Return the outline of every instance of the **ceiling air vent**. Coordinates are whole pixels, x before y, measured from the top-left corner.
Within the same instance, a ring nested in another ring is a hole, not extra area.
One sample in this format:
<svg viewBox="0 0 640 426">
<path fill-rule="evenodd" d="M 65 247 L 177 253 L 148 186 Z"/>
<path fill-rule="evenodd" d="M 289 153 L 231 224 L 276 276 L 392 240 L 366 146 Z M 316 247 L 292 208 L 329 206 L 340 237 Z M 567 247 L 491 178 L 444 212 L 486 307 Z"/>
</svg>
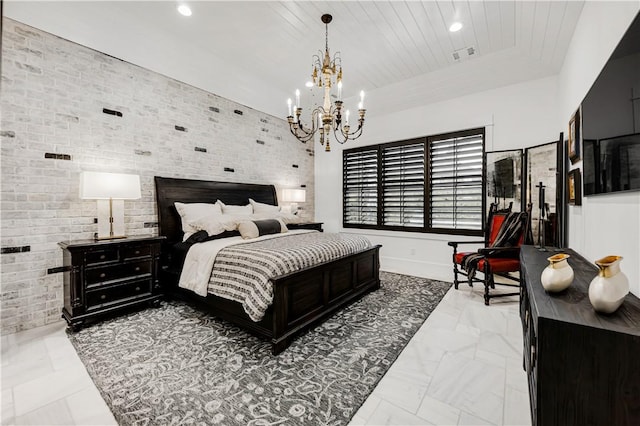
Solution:
<svg viewBox="0 0 640 426">
<path fill-rule="evenodd" d="M 455 50 L 452 54 L 453 59 L 458 62 L 461 61 L 465 60 L 472 56 L 476 54 L 476 52 L 475 47 L 466 47 L 464 48 Z"/>
</svg>

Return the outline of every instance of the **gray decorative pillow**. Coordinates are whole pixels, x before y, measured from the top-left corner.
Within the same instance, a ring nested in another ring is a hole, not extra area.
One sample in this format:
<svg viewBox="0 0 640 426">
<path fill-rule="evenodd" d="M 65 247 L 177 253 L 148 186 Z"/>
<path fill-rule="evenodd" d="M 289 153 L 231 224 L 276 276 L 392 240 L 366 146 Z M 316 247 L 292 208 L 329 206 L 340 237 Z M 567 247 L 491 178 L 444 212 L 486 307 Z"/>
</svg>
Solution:
<svg viewBox="0 0 640 426">
<path fill-rule="evenodd" d="M 245 221 L 240 222 L 238 229 L 243 239 L 252 239 L 264 235 L 274 234 L 287 232 L 289 230 L 282 221 L 278 219 L 269 219 L 265 220 Z"/>
</svg>

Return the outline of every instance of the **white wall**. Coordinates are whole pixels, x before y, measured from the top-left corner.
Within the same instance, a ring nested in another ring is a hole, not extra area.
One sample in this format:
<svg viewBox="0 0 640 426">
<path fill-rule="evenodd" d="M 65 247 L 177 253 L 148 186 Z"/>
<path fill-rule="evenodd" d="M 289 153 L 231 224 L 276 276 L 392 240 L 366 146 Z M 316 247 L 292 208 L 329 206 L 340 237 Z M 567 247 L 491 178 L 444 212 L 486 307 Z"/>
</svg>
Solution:
<svg viewBox="0 0 640 426">
<path fill-rule="evenodd" d="M 526 147 L 557 140 L 561 128 L 557 126 L 556 92 L 557 86 L 555 76 L 483 92 L 392 114 L 368 118 L 363 136 L 359 140 L 342 145 L 334 143 L 330 154 L 317 149 L 315 160 L 316 206 L 316 219 L 325 222 L 325 229 L 329 231 L 341 231 L 367 234 L 374 243 L 383 245 L 381 252 L 381 268 L 385 270 L 451 281 L 452 277 L 451 250 L 445 242 L 452 240 L 467 240 L 476 238 L 432 234 L 342 229 L 342 148 L 381 143 L 478 127 L 486 127 L 486 151 Z"/>
<path fill-rule="evenodd" d="M 566 127 L 570 117 L 587 93 L 626 30 L 640 9 L 640 2 L 586 2 L 572 40 L 563 66 L 558 77 L 559 87 L 558 102 L 560 110 L 556 118 L 559 128 Z M 640 192 L 614 194 L 584 197 L 581 206 L 570 206 L 568 211 L 569 231 L 569 246 L 592 261 L 610 254 L 622 255 L 624 259 L 621 266 L 629 279 L 631 291 L 640 297 Z M 572 167 L 582 169 L 582 161 Z"/>
</svg>

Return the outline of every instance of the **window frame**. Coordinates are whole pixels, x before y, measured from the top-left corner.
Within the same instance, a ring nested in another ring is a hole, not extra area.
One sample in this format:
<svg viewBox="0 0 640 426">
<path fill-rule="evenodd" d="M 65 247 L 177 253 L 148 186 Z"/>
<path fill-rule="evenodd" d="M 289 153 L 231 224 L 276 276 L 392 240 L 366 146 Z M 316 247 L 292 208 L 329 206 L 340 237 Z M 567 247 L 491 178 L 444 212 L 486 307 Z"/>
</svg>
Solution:
<svg viewBox="0 0 640 426">
<path fill-rule="evenodd" d="M 342 204 L 343 228 L 367 229 L 438 234 L 477 236 L 484 236 L 486 208 L 484 195 L 486 191 L 486 180 L 484 175 L 486 170 L 485 147 L 486 129 L 483 127 L 420 137 L 397 141 L 358 147 L 343 150 L 343 162 L 342 175 L 343 179 Z M 482 180 L 481 207 L 482 211 L 481 220 L 481 228 L 477 230 L 467 229 L 439 228 L 430 226 L 431 220 L 431 201 L 430 193 L 431 187 L 430 170 L 431 164 L 430 147 L 432 142 L 441 140 L 471 136 L 482 134 Z M 385 148 L 407 145 L 414 145 L 422 142 L 424 149 L 424 167 L 423 214 L 424 221 L 422 227 L 415 227 L 396 225 L 383 225 L 384 221 L 383 164 L 383 152 Z M 346 223 L 346 199 L 347 183 L 345 178 L 346 156 L 351 153 L 361 151 L 375 149 L 377 153 L 377 224 Z"/>
</svg>

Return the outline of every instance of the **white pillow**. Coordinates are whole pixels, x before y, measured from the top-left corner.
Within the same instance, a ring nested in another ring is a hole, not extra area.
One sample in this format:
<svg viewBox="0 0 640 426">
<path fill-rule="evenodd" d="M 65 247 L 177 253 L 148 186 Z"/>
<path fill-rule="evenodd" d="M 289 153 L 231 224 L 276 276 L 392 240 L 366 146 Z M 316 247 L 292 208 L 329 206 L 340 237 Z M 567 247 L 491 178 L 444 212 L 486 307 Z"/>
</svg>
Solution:
<svg viewBox="0 0 640 426">
<path fill-rule="evenodd" d="M 209 236 L 217 235 L 225 231 L 233 231 L 238 229 L 239 222 L 246 220 L 247 216 L 245 215 L 240 215 L 223 214 L 219 215 L 212 215 L 203 217 L 194 223 L 193 226 L 199 230 L 205 230 Z"/>
<path fill-rule="evenodd" d="M 280 206 L 280 211 L 284 213 L 293 214 L 292 211 L 292 207 L 289 203 L 289 205 L 286 205 Z"/>
<path fill-rule="evenodd" d="M 257 202 L 252 199 L 248 199 L 250 203 L 253 208 L 253 213 L 255 214 L 270 213 L 277 213 L 280 211 L 280 207 L 278 206 L 262 203 Z"/>
<path fill-rule="evenodd" d="M 284 223 L 287 224 L 293 223 L 297 223 L 302 221 L 301 217 L 288 213 L 281 211 L 277 212 L 259 213 L 254 213 L 251 217 L 252 220 L 279 219 Z"/>
<path fill-rule="evenodd" d="M 216 204 L 218 204 L 221 208 L 222 214 L 245 215 L 251 215 L 253 212 L 253 208 L 251 204 L 248 204 L 243 206 L 233 205 L 227 205 L 218 199 Z"/>
<path fill-rule="evenodd" d="M 282 211 L 278 214 L 278 218 L 282 220 L 285 224 L 296 223 L 302 222 L 302 218 L 290 212 Z"/>
<path fill-rule="evenodd" d="M 222 215 L 222 210 L 218 204 L 198 203 L 187 203 L 175 202 L 174 204 L 181 218 L 182 229 L 185 235 L 183 240 L 186 240 L 190 235 L 199 230 L 193 224 L 204 217 L 209 216 Z"/>
</svg>

